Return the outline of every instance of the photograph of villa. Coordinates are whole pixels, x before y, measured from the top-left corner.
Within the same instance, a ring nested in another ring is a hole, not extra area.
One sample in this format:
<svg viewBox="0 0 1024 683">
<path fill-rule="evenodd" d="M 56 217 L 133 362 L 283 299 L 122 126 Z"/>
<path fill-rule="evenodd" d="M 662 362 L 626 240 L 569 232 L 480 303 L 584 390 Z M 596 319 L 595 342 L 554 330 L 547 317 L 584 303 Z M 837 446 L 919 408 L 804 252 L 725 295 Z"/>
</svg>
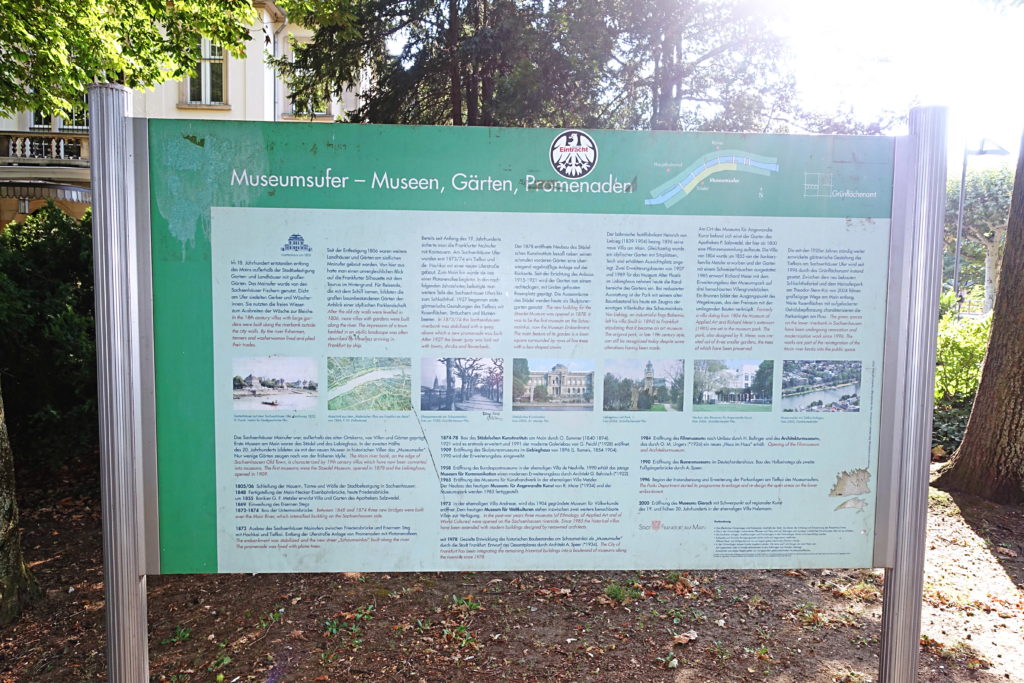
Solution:
<svg viewBox="0 0 1024 683">
<path fill-rule="evenodd" d="M 769 412 L 772 408 L 774 361 L 740 360 L 710 360 L 695 360 L 693 375 L 693 409 L 697 412 Z"/>
<path fill-rule="evenodd" d="M 684 364 L 682 360 L 657 360 L 625 359 L 604 361 L 603 411 L 677 411 L 683 409 L 684 395 Z"/>
<path fill-rule="evenodd" d="M 502 411 L 504 376 L 502 358 L 424 358 L 421 362 L 420 408 L 424 411 Z"/>
<path fill-rule="evenodd" d="M 783 360 L 781 409 L 785 412 L 860 412 L 860 404 L 862 361 L 827 361 Z"/>
<path fill-rule="evenodd" d="M 537 358 L 533 359 L 515 358 L 513 362 L 513 410 L 567 411 L 572 410 L 582 411 L 593 410 L 594 386 L 594 360 Z"/>
<path fill-rule="evenodd" d="M 262 410 L 310 411 L 316 410 L 318 398 L 317 363 L 315 358 L 270 356 L 266 357 L 240 357 L 232 359 L 233 379 L 233 406 L 235 411 Z"/>
</svg>

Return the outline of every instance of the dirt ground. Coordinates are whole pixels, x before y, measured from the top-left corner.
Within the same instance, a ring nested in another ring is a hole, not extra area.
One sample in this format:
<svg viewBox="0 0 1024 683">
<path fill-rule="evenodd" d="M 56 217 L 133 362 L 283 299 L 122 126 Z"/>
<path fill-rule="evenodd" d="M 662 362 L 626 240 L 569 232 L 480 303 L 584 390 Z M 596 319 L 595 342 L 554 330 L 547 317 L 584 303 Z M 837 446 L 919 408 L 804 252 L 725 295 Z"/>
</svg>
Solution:
<svg viewBox="0 0 1024 683">
<path fill-rule="evenodd" d="M 882 571 L 688 571 L 151 576 L 148 593 L 150 668 L 153 681 L 493 681 L 869 681 L 878 679 Z M 922 624 L 920 681 L 1024 681 L 1024 508 L 996 505 L 932 490 Z M 28 483 L 22 487 L 24 547 L 44 594 L 16 623 L 0 632 L 0 681 L 82 681 L 106 679 L 103 580 L 98 495 L 91 476 L 67 469 L 48 489 Z"/>
</svg>

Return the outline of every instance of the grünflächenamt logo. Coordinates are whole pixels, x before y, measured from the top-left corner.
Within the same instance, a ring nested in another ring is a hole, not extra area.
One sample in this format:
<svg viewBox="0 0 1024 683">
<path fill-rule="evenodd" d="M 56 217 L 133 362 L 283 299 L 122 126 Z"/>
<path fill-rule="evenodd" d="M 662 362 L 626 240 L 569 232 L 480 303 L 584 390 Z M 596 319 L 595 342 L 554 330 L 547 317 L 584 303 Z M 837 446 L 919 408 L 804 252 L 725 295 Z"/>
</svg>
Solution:
<svg viewBox="0 0 1024 683">
<path fill-rule="evenodd" d="M 578 130 L 566 130 L 559 134 L 551 144 L 549 154 L 552 167 L 561 176 L 568 179 L 577 179 L 585 177 L 595 168 L 598 160 L 598 150 L 595 142 L 588 134 Z"/>
</svg>

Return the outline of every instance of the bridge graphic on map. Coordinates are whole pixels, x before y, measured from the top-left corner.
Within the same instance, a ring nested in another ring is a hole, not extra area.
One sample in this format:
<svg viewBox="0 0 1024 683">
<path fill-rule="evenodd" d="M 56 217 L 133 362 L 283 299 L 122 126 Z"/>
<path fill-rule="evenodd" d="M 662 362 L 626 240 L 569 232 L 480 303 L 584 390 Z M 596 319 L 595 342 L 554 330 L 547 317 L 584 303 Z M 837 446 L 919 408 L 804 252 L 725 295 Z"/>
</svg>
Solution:
<svg viewBox="0 0 1024 683">
<path fill-rule="evenodd" d="M 740 171 L 766 176 L 779 171 L 779 166 L 776 158 L 755 155 L 741 150 L 719 150 L 704 155 L 695 161 L 681 173 L 651 191 L 651 198 L 645 200 L 645 205 L 663 205 L 670 207 L 687 196 L 704 180 L 710 176 L 718 173 Z"/>
</svg>

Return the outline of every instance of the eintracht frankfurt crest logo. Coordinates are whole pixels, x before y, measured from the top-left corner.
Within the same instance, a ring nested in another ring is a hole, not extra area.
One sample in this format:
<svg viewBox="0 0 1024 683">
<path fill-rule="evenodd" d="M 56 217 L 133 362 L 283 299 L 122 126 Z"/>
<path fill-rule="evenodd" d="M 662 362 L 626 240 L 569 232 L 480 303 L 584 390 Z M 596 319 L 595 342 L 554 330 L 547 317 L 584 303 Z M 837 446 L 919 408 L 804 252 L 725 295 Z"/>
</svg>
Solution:
<svg viewBox="0 0 1024 683">
<path fill-rule="evenodd" d="M 551 144 L 550 153 L 550 159 L 553 169 L 560 175 L 569 179 L 578 179 L 587 175 L 595 168 L 598 158 L 597 146 L 589 135 L 579 130 L 568 130 L 559 134 Z"/>
</svg>

